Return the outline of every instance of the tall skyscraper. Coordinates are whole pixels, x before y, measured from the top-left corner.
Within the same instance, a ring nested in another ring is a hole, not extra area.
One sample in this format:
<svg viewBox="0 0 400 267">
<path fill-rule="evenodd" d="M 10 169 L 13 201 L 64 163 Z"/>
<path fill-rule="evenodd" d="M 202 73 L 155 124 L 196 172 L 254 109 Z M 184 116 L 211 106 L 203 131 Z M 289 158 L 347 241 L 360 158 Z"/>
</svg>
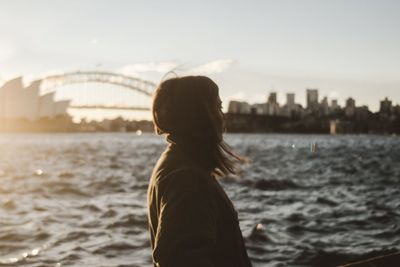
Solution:
<svg viewBox="0 0 400 267">
<path fill-rule="evenodd" d="M 346 108 L 354 108 L 355 106 L 355 101 L 354 99 L 350 97 L 350 99 L 349 97 L 346 101 Z"/>
<path fill-rule="evenodd" d="M 287 96 L 287 106 L 294 106 L 295 104 L 295 94 L 293 93 L 287 93 L 286 98 Z"/>
<path fill-rule="evenodd" d="M 391 101 L 386 97 L 385 99 L 380 102 L 380 113 L 389 114 L 391 114 L 392 110 L 392 101 Z"/>
<path fill-rule="evenodd" d="M 319 103 L 318 96 L 318 89 L 307 89 L 307 109 L 314 109 L 318 108 L 318 101 Z"/>
<path fill-rule="evenodd" d="M 331 101 L 331 108 L 332 110 L 336 110 L 340 108 L 338 104 L 338 100 L 336 99 L 335 99 Z"/>
<path fill-rule="evenodd" d="M 355 100 L 352 98 L 348 98 L 346 101 L 345 111 L 345 115 L 349 117 L 351 117 L 355 115 L 356 107 Z"/>
<path fill-rule="evenodd" d="M 277 102 L 277 93 L 275 92 L 271 92 L 268 98 L 268 103 L 272 104 L 276 104 Z"/>
<path fill-rule="evenodd" d="M 325 116 L 329 115 L 329 106 L 327 97 L 324 97 L 321 102 L 320 105 L 320 110 L 321 114 Z"/>
<path fill-rule="evenodd" d="M 268 100 L 266 104 L 266 114 L 272 116 L 280 115 L 279 114 L 279 104 L 277 101 L 277 93 L 275 92 L 271 92 L 268 98 Z"/>
</svg>

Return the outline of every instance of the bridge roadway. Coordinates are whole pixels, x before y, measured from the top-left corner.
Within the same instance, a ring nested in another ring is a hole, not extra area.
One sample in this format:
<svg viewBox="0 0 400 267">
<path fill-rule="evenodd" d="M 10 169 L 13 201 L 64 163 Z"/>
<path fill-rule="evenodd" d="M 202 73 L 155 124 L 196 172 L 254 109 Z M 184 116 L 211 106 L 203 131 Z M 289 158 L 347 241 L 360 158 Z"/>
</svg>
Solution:
<svg viewBox="0 0 400 267">
<path fill-rule="evenodd" d="M 124 110 L 141 111 L 149 111 L 152 109 L 145 107 L 133 107 L 119 106 L 115 106 L 97 105 L 70 105 L 69 108 L 78 109 L 103 109 L 108 110 L 106 109 L 113 110 Z"/>
</svg>

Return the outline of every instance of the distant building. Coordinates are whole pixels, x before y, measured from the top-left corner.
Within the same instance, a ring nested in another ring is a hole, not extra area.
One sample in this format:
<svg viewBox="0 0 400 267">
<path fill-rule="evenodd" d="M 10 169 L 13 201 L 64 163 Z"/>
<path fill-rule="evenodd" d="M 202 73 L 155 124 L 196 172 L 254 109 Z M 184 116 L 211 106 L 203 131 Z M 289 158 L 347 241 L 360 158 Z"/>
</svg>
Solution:
<svg viewBox="0 0 400 267">
<path fill-rule="evenodd" d="M 277 104 L 277 93 L 275 92 L 271 92 L 268 98 L 268 101 L 267 102 L 271 104 Z"/>
<path fill-rule="evenodd" d="M 400 105 L 397 104 L 397 105 L 393 107 L 393 114 L 399 117 L 400 117 Z"/>
<path fill-rule="evenodd" d="M 384 114 L 389 115 L 392 113 L 392 101 L 390 101 L 387 97 L 382 101 L 380 101 L 380 113 Z"/>
<path fill-rule="evenodd" d="M 289 106 L 293 107 L 295 104 L 295 94 L 293 93 L 287 93 L 286 98 L 286 105 Z"/>
<path fill-rule="evenodd" d="M 55 102 L 55 111 L 54 115 L 56 116 L 65 115 L 67 110 L 70 105 L 71 100 L 63 100 Z"/>
<path fill-rule="evenodd" d="M 306 90 L 307 98 L 307 109 L 314 110 L 318 109 L 319 101 L 318 93 L 318 89 L 308 89 Z"/>
<path fill-rule="evenodd" d="M 49 118 L 54 117 L 55 113 L 55 108 L 54 101 L 53 101 L 55 93 L 53 92 L 49 93 L 48 93 L 40 97 L 39 104 L 39 109 L 38 113 L 40 118 L 46 117 Z"/>
<path fill-rule="evenodd" d="M 276 116 L 279 115 L 280 111 L 279 103 L 277 101 L 277 93 L 275 92 L 271 92 L 268 98 L 268 100 L 266 106 L 266 115 L 272 116 Z"/>
<path fill-rule="evenodd" d="M 6 82 L 5 82 L 0 89 L 0 107 L 2 107 L 0 113 L 1 117 L 6 118 L 15 118 L 20 117 L 21 101 L 23 87 L 22 82 L 22 77 L 19 77 Z"/>
<path fill-rule="evenodd" d="M 3 84 L 0 88 L 0 118 L 15 119 L 20 118 L 24 118 L 32 121 L 44 117 L 52 118 L 58 115 L 65 115 L 69 106 L 69 100 L 59 101 L 54 101 L 54 92 L 40 96 L 40 85 L 41 81 L 33 81 L 28 87 L 24 88 L 22 80 L 22 77 L 18 77 Z"/>
<path fill-rule="evenodd" d="M 355 115 L 356 109 L 355 100 L 352 98 L 348 98 L 346 101 L 345 111 L 345 115 L 348 117 L 353 117 Z"/>
<path fill-rule="evenodd" d="M 295 94 L 293 93 L 288 93 L 286 96 L 286 104 L 282 107 L 281 111 L 281 115 L 287 117 L 299 117 L 301 112 L 301 106 L 295 103 Z"/>
<path fill-rule="evenodd" d="M 320 105 L 320 114 L 323 116 L 328 116 L 329 114 L 329 106 L 327 97 L 324 97 L 321 102 Z"/>
<path fill-rule="evenodd" d="M 365 121 L 368 120 L 370 112 L 367 105 L 366 107 L 364 104 L 364 106 L 358 107 L 356 107 L 355 114 L 356 119 L 361 121 Z"/>
<path fill-rule="evenodd" d="M 32 121 L 37 120 L 39 117 L 39 105 L 40 97 L 38 97 L 40 93 L 40 81 L 33 81 L 28 87 L 23 90 L 25 90 L 23 104 L 24 102 L 24 107 L 22 112 L 25 118 L 26 118 Z"/>
<path fill-rule="evenodd" d="M 267 104 L 265 103 L 261 103 L 259 104 L 255 104 L 251 105 L 251 112 L 252 114 L 265 115 L 267 114 Z"/>
<path fill-rule="evenodd" d="M 329 108 L 330 115 L 338 115 L 340 113 L 341 109 L 340 104 L 339 106 L 338 101 L 339 100 L 335 99 L 331 101 L 331 104 Z"/>
<path fill-rule="evenodd" d="M 244 114 L 250 114 L 251 112 L 251 107 L 247 102 L 239 101 L 230 101 L 228 107 L 228 111 L 229 113 Z"/>
<path fill-rule="evenodd" d="M 331 101 L 331 107 L 330 105 L 331 111 L 336 111 L 340 109 L 340 107 L 338 103 L 338 101 L 339 100 L 335 99 Z"/>
</svg>

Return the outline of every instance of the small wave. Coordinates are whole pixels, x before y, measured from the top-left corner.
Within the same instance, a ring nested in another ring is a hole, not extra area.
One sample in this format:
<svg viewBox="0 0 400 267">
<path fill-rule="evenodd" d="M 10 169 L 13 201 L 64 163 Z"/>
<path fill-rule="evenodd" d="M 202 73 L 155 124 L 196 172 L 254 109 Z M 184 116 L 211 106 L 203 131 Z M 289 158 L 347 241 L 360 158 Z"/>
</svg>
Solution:
<svg viewBox="0 0 400 267">
<path fill-rule="evenodd" d="M 293 213 L 291 214 L 285 219 L 291 222 L 296 222 L 305 221 L 306 219 L 304 215 L 300 213 Z"/>
<path fill-rule="evenodd" d="M 64 172 L 60 172 L 58 175 L 59 178 L 70 178 L 74 177 L 74 174 L 70 172 L 66 171 Z"/>
<path fill-rule="evenodd" d="M 359 219 L 349 219 L 341 220 L 336 224 L 339 225 L 344 225 L 348 227 L 351 227 L 362 228 L 369 225 L 370 224 L 367 219 L 361 218 Z"/>
<path fill-rule="evenodd" d="M 368 220 L 377 223 L 389 223 L 393 221 L 396 216 L 400 216 L 394 212 L 388 211 L 384 213 L 386 214 L 376 215 L 374 215 L 369 217 Z"/>
<path fill-rule="evenodd" d="M 86 197 L 90 196 L 87 192 L 81 191 L 77 186 L 77 185 L 71 183 L 56 181 L 58 182 L 49 182 L 45 183 L 46 189 L 47 187 L 52 194 L 61 195 L 71 195 L 75 196 Z"/>
<path fill-rule="evenodd" d="M 385 229 L 382 231 L 374 235 L 376 237 L 386 239 L 395 238 L 399 236 L 400 236 L 400 227 L 396 225 L 392 225 L 394 226 L 390 229 Z"/>
<path fill-rule="evenodd" d="M 34 234 L 34 239 L 38 241 L 46 240 L 50 238 L 51 236 L 52 235 L 46 232 L 41 232 L 37 233 L 35 236 Z"/>
<path fill-rule="evenodd" d="M 116 170 L 114 169 L 119 169 L 123 168 L 119 165 L 115 163 L 113 163 L 109 165 L 110 170 L 111 169 L 112 169 Z"/>
<path fill-rule="evenodd" d="M 26 234 L 19 233 L 13 232 L 10 232 L 6 233 L 2 233 L 0 236 L 0 240 L 5 241 L 19 242 L 23 242 L 31 237 L 30 235 Z"/>
<path fill-rule="evenodd" d="M 39 211 L 39 212 L 43 211 L 47 211 L 47 208 L 36 205 L 34 205 L 33 208 L 34 211 Z"/>
<path fill-rule="evenodd" d="M 91 182 L 88 186 L 92 191 L 99 192 L 106 192 L 110 191 L 115 192 L 125 192 L 127 189 L 124 185 L 120 180 L 120 177 L 118 177 L 110 176 L 101 181 L 97 181 Z"/>
<path fill-rule="evenodd" d="M 72 254 L 69 254 L 66 256 L 62 258 L 61 262 L 68 261 L 75 261 L 81 259 L 81 255 L 80 257 L 79 255 L 75 253 L 70 253 Z"/>
<path fill-rule="evenodd" d="M 28 176 L 24 175 L 14 175 L 13 178 L 13 180 L 23 180 L 27 179 Z"/>
<path fill-rule="evenodd" d="M 333 207 L 338 205 L 338 203 L 334 201 L 327 198 L 322 197 L 318 197 L 316 200 L 317 203 L 327 205 Z"/>
<path fill-rule="evenodd" d="M 91 253 L 95 254 L 99 254 L 103 255 L 107 257 L 117 257 L 121 255 L 124 251 L 132 251 L 138 248 L 138 246 L 125 242 L 115 242 L 117 243 L 113 243 L 102 246 L 96 249 Z"/>
<path fill-rule="evenodd" d="M 46 232 L 39 231 L 34 234 L 28 233 L 30 234 L 24 233 L 8 232 L 0 234 L 0 240 L 4 241 L 17 242 L 23 242 L 29 240 L 44 240 L 49 238 L 50 236 L 51 235 Z"/>
<path fill-rule="evenodd" d="M 87 240 L 90 235 L 88 232 L 82 231 L 74 231 L 76 232 L 71 232 L 67 234 L 63 237 L 55 242 L 54 245 L 58 245 L 63 244 L 67 242 L 69 242 L 81 239 L 86 240 Z"/>
<path fill-rule="evenodd" d="M 294 234 L 305 234 L 305 233 L 307 230 L 307 228 L 302 225 L 298 224 L 293 224 L 295 225 L 288 226 L 286 229 L 287 232 Z"/>
<path fill-rule="evenodd" d="M 16 203 L 11 199 L 7 199 L 3 201 L 1 207 L 7 210 L 15 210 L 16 208 Z"/>
<path fill-rule="evenodd" d="M 88 205 L 84 205 L 77 208 L 87 210 L 89 211 L 94 212 L 100 212 L 103 210 L 101 209 L 97 206 L 93 204 L 86 204 Z"/>
<path fill-rule="evenodd" d="M 15 251 L 22 251 L 28 248 L 26 246 L 21 243 L 23 242 L 18 242 L 18 244 L 14 244 L 11 242 L 4 242 L 0 243 L 0 250 L 4 256 L 5 255 L 12 253 L 15 253 Z M 1 259 L 0 261 L 1 263 Z"/>
<path fill-rule="evenodd" d="M 281 190 L 294 189 L 299 187 L 297 184 L 291 181 L 287 180 L 277 180 L 273 179 L 271 180 L 261 180 L 257 181 L 254 185 L 254 187 L 260 190 Z"/>
<path fill-rule="evenodd" d="M 68 188 L 61 188 L 54 190 L 53 191 L 54 194 L 61 195 L 70 195 L 83 197 L 87 197 L 91 196 L 87 193 L 80 190 L 76 188 L 70 187 L 66 187 Z"/>
<path fill-rule="evenodd" d="M 139 226 L 143 226 L 147 225 L 147 220 L 146 220 L 143 218 L 133 214 L 128 214 L 121 217 L 121 218 L 114 222 L 108 225 L 107 226 L 108 229 L 112 228 L 125 227 Z"/>
<path fill-rule="evenodd" d="M 101 218 L 110 218 L 114 217 L 119 213 L 113 209 L 108 209 L 108 210 L 104 212 L 101 216 Z"/>
</svg>

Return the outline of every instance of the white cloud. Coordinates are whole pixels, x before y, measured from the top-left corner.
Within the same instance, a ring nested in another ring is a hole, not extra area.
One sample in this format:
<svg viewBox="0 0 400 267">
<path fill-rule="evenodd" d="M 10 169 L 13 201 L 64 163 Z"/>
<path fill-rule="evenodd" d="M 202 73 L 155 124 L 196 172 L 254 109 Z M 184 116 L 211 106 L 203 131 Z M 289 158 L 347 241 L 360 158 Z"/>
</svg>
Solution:
<svg viewBox="0 0 400 267">
<path fill-rule="evenodd" d="M 184 72 L 190 74 L 205 75 L 216 74 L 220 73 L 232 66 L 236 61 L 232 59 L 221 59 L 217 60 L 211 61 L 201 65 L 196 66 Z"/>
</svg>

